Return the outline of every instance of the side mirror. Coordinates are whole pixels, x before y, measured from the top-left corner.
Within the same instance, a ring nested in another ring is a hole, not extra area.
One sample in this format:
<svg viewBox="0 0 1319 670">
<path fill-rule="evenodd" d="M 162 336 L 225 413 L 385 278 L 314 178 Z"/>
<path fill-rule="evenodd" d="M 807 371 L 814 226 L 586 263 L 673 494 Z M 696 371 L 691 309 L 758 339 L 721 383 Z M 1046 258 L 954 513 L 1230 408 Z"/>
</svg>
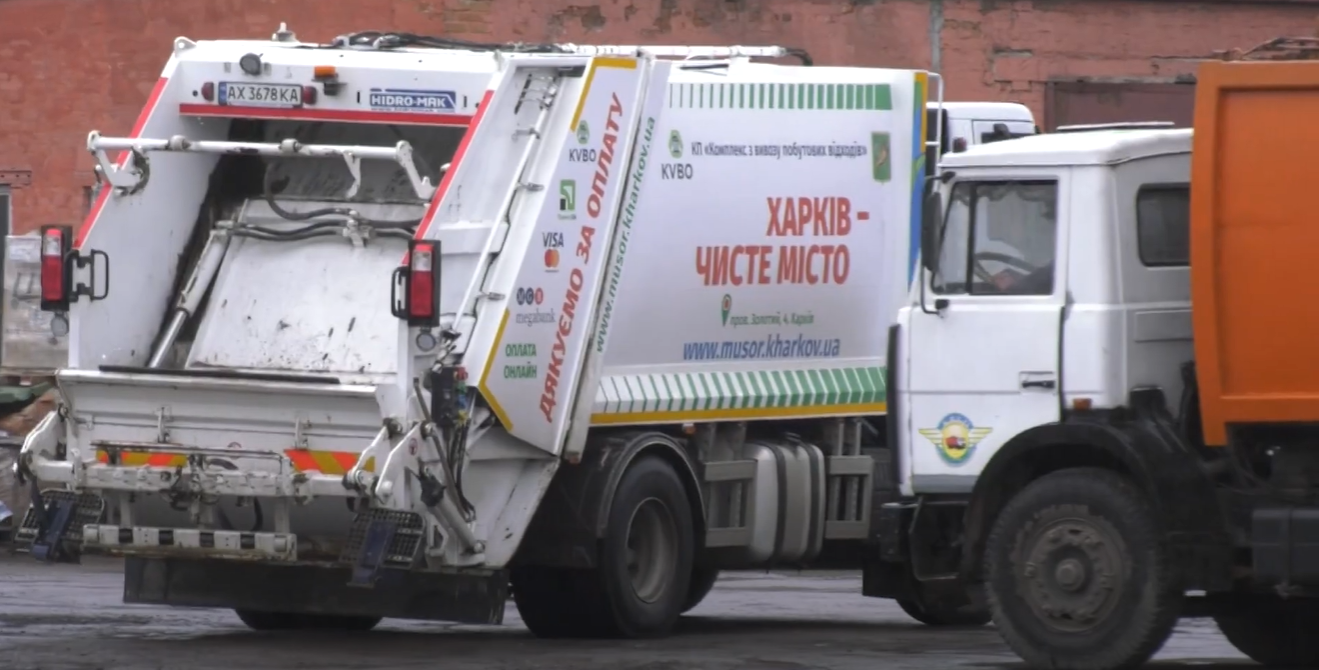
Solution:
<svg viewBox="0 0 1319 670">
<path fill-rule="evenodd" d="M 937 272 L 938 261 L 940 250 L 940 238 L 943 210 L 941 195 L 931 182 L 930 189 L 926 195 L 923 207 L 921 229 L 921 257 L 924 268 L 932 273 Z"/>
</svg>

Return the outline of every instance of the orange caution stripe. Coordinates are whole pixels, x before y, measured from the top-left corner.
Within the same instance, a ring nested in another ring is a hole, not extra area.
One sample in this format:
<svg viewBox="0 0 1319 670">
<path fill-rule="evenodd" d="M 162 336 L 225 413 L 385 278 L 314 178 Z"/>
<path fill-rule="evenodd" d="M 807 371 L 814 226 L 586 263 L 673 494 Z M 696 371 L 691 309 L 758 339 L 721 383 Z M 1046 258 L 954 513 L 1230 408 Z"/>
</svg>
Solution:
<svg viewBox="0 0 1319 670">
<path fill-rule="evenodd" d="M 288 449 L 284 453 L 293 463 L 295 470 L 302 472 L 318 472 L 329 475 L 343 475 L 356 464 L 359 454 L 350 452 L 338 452 L 296 449 Z M 119 451 L 119 466 L 138 467 L 173 468 L 187 465 L 187 456 L 183 454 L 159 452 Z M 97 450 L 97 461 L 109 464 L 109 453 L 104 450 Z M 366 471 L 374 471 L 375 461 L 372 457 L 365 465 Z"/>
</svg>

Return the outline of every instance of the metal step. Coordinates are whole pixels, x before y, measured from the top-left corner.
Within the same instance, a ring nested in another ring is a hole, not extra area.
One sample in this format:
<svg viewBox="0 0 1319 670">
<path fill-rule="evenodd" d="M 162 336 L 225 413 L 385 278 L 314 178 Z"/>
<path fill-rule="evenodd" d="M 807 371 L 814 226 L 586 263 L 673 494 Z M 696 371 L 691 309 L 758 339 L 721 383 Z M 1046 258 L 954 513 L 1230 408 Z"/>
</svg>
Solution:
<svg viewBox="0 0 1319 670">
<path fill-rule="evenodd" d="M 373 586 L 380 570 L 384 568 L 412 569 L 420 559 L 425 529 L 424 522 L 420 514 L 415 513 L 381 509 L 368 509 L 356 514 L 341 556 L 341 561 L 354 567 L 349 585 L 367 587 Z"/>
<path fill-rule="evenodd" d="M 39 500 L 35 500 L 26 512 L 20 525 L 16 530 L 14 538 L 17 551 L 27 551 L 40 560 L 51 562 L 76 562 L 80 554 L 83 526 L 101 522 L 105 509 L 104 499 L 94 494 L 86 493 L 80 494 L 65 490 L 53 489 L 41 492 Z"/>
</svg>

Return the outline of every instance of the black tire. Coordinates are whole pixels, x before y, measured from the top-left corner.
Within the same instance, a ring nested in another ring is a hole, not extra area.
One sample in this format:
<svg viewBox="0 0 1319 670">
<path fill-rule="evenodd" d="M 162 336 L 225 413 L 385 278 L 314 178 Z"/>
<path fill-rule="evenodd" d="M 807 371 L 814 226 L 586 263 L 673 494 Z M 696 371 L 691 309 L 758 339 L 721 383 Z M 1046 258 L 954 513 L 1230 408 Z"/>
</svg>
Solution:
<svg viewBox="0 0 1319 670">
<path fill-rule="evenodd" d="M 967 627 L 987 625 L 992 617 L 987 608 L 977 608 L 969 604 L 958 605 L 942 601 L 930 602 L 902 599 L 896 601 L 904 612 L 916 621 L 929 626 L 948 627 L 963 626 Z"/>
<path fill-rule="evenodd" d="M 719 569 L 698 567 L 693 570 L 689 586 L 688 594 L 680 613 L 684 614 L 697 607 L 712 590 L 719 576 Z"/>
<path fill-rule="evenodd" d="M 663 636 L 672 629 L 689 594 L 695 544 L 691 505 L 680 477 L 665 460 L 652 456 L 641 456 L 628 467 L 616 489 L 595 570 L 575 570 L 527 566 L 512 571 L 511 578 L 515 602 L 526 626 L 537 636 L 550 638 L 571 637 L 641 638 Z M 634 566 L 639 574 L 635 580 L 632 573 Z"/>
<path fill-rule="evenodd" d="M 511 570 L 510 577 L 513 599 L 523 622 L 534 635 L 543 638 L 572 638 L 605 636 L 605 631 L 598 621 L 598 614 L 603 608 L 600 591 L 595 584 L 594 571 L 536 566 L 520 566 Z"/>
<path fill-rule="evenodd" d="M 1308 599 L 1287 601 L 1261 598 L 1259 602 L 1231 615 L 1217 616 L 1215 620 L 1224 636 L 1236 649 L 1258 663 L 1267 667 L 1308 668 L 1319 667 L 1319 638 L 1315 632 L 1319 624 L 1319 603 Z"/>
<path fill-rule="evenodd" d="M 303 627 L 299 615 L 290 613 L 268 612 L 239 609 L 234 611 L 242 622 L 251 629 L 257 631 L 277 631 L 298 629 Z"/>
<path fill-rule="evenodd" d="M 240 620 L 251 629 L 258 631 L 321 630 L 356 631 L 362 632 L 371 630 L 382 621 L 381 617 L 293 613 L 265 612 L 239 609 L 235 611 Z"/>
<path fill-rule="evenodd" d="M 317 630 L 329 630 L 351 632 L 364 632 L 372 630 L 382 621 L 381 617 L 349 615 L 303 614 L 304 624 L 306 628 Z"/>
<path fill-rule="evenodd" d="M 1141 665 L 1163 646 L 1179 618 L 1184 593 L 1169 567 L 1167 552 L 1153 507 L 1130 481 L 1115 472 L 1097 468 L 1074 468 L 1051 473 L 1031 483 L 1008 503 L 995 521 L 986 549 L 987 594 L 993 621 L 1005 641 L 1030 667 L 1057 670 L 1117 670 Z M 1105 579 L 1092 579 L 1095 574 L 1107 575 Z"/>
</svg>

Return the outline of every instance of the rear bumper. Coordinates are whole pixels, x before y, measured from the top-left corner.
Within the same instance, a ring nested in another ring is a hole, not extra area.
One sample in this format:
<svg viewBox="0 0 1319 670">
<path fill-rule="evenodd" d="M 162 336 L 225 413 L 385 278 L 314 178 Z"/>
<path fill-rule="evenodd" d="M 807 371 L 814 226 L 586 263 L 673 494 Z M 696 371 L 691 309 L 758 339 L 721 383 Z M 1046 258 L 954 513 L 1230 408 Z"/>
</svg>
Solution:
<svg viewBox="0 0 1319 670">
<path fill-rule="evenodd" d="M 372 588 L 350 586 L 351 568 L 310 564 L 274 565 L 240 561 L 176 560 L 130 557 L 125 563 L 124 603 L 195 607 L 249 609 L 259 611 L 358 615 L 479 624 L 502 624 L 508 596 L 508 575 L 502 571 L 470 571 L 461 573 L 384 570 Z"/>
<path fill-rule="evenodd" d="M 291 562 L 297 560 L 297 538 L 290 533 L 186 529 L 179 528 L 125 527 L 101 524 L 89 524 L 82 527 L 82 551 L 121 556 L 136 556 L 156 558 L 180 558 Z"/>
</svg>

